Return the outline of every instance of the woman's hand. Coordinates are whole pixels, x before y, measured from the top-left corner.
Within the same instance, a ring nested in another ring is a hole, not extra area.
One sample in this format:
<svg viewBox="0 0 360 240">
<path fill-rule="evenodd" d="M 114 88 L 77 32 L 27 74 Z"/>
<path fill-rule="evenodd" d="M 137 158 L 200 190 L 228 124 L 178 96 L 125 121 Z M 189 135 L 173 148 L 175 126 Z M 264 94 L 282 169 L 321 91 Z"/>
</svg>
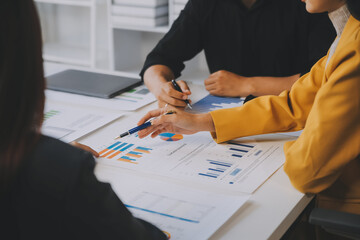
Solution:
<svg viewBox="0 0 360 240">
<path fill-rule="evenodd" d="M 99 156 L 98 152 L 97 152 L 88 146 L 83 144 L 81 144 L 75 141 L 71 142 L 70 144 L 76 147 L 84 150 L 91 153 L 94 157 L 99 157 Z"/>
<path fill-rule="evenodd" d="M 153 118 L 151 126 L 138 132 L 140 138 L 144 138 L 150 134 L 153 138 L 157 136 L 161 133 L 167 132 L 183 134 L 193 134 L 200 131 L 215 131 L 215 129 L 210 113 L 200 114 L 194 114 L 188 113 L 180 109 L 172 107 L 167 107 L 161 108 L 148 112 L 137 124 L 140 125 Z M 173 114 L 167 114 L 171 112 Z"/>
</svg>

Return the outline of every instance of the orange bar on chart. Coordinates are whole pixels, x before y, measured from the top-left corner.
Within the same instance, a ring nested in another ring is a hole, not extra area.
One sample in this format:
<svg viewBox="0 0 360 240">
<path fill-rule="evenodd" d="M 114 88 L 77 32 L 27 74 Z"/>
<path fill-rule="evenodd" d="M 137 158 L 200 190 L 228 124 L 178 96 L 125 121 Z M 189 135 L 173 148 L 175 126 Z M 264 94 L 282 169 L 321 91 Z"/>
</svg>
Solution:
<svg viewBox="0 0 360 240">
<path fill-rule="evenodd" d="M 121 159 L 118 159 L 118 161 L 121 161 L 129 163 L 138 164 L 137 162 L 134 162 L 130 160 L 123 159 L 119 158 Z"/>
<path fill-rule="evenodd" d="M 103 155 L 99 157 L 105 157 L 113 153 L 115 150 L 111 150 L 109 151 Z"/>
<path fill-rule="evenodd" d="M 141 156 L 142 155 L 131 154 L 129 153 L 124 156 L 133 157 L 140 158 Z"/>
<path fill-rule="evenodd" d="M 149 155 L 150 151 L 136 148 L 137 149 L 132 150 L 134 151 L 144 153 L 148 153 Z"/>
<path fill-rule="evenodd" d="M 121 151 L 118 151 L 116 152 L 107 158 L 110 159 L 111 159 L 121 153 Z"/>
<path fill-rule="evenodd" d="M 110 149 L 108 149 L 107 148 L 99 152 L 100 157 L 103 153 L 104 153 Z"/>
</svg>

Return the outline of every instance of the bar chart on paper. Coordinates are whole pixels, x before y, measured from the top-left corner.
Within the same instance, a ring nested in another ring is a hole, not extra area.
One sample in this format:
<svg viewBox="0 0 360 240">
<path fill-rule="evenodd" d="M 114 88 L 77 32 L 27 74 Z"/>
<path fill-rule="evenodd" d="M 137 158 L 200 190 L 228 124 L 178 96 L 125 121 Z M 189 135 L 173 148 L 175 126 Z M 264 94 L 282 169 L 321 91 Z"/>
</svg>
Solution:
<svg viewBox="0 0 360 240">
<path fill-rule="evenodd" d="M 130 203 L 125 205 L 128 208 L 148 213 L 182 221 L 192 223 L 200 223 L 201 221 L 206 215 L 211 214 L 211 212 L 215 207 L 203 204 L 171 198 L 165 195 L 155 194 L 147 192 L 142 192 L 129 201 Z"/>
<path fill-rule="evenodd" d="M 101 158 L 112 159 L 123 162 L 134 164 L 138 164 L 138 160 L 144 156 L 144 155 L 149 154 L 151 153 L 152 149 L 150 148 L 140 146 L 136 146 L 135 144 L 125 142 L 117 141 L 99 152 L 99 154 Z"/>
<path fill-rule="evenodd" d="M 135 171 L 118 173 L 113 171 L 107 171 L 98 176 L 100 181 L 108 182 L 111 178 L 112 186 L 114 190 L 122 200 L 124 204 L 134 216 L 152 223 L 160 229 L 168 234 L 171 240 L 198 239 L 207 239 L 233 215 L 248 199 L 250 195 L 244 194 L 219 193 L 201 188 L 193 188 L 162 179 L 158 179 L 150 178 Z"/>
<path fill-rule="evenodd" d="M 199 134 L 182 136 L 184 138 L 175 138 L 177 134 L 168 134 L 154 138 L 149 137 L 140 139 L 132 135 L 126 138 L 126 141 L 113 141 L 97 149 L 100 153 L 100 159 L 97 161 L 115 166 L 162 176 L 184 180 L 198 184 L 210 184 L 215 187 L 224 188 L 241 192 L 251 193 L 276 170 L 283 164 L 284 160 L 282 148 L 285 141 L 281 140 L 276 140 L 268 142 L 246 141 L 236 140 L 221 144 L 216 144 L 211 137 L 209 133 L 197 133 Z M 283 138 L 288 138 L 283 135 Z"/>
<path fill-rule="evenodd" d="M 55 110 L 49 110 L 45 112 L 44 115 L 44 121 L 45 121 L 61 113 L 59 112 L 61 111 Z"/>
<path fill-rule="evenodd" d="M 46 101 L 44 113 L 44 120 L 42 128 L 42 133 L 49 136 L 59 139 L 66 142 L 70 142 L 102 126 L 108 123 L 121 116 L 123 114 L 111 112 L 101 109 L 87 109 L 81 105 L 62 103 L 56 101 L 52 101 L 48 99 Z"/>
</svg>

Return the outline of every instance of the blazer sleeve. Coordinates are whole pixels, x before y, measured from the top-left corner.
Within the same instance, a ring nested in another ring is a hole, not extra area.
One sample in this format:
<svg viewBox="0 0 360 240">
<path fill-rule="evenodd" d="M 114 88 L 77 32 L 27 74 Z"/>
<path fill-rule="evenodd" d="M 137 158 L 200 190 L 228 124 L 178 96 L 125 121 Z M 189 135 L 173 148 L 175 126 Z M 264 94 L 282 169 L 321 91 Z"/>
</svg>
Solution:
<svg viewBox="0 0 360 240">
<path fill-rule="evenodd" d="M 296 141 L 287 143 L 284 148 L 286 157 L 284 168 L 294 186 L 301 192 L 314 193 L 318 193 L 330 187 L 339 177 L 345 168 L 355 161 L 360 154 L 360 53 L 358 41 L 351 44 L 347 44 L 340 49 L 340 43 L 336 52 L 343 57 L 330 60 L 326 74 L 327 78 L 326 82 L 318 92 L 314 101 L 314 104 L 309 114 L 304 130 L 301 135 Z"/>
<path fill-rule="evenodd" d="M 100 239 L 105 239 L 109 240 L 114 239 L 157 239 L 167 239 L 163 232 L 151 224 L 142 220 L 133 217 L 111 188 L 110 184 L 99 182 L 96 178 L 94 174 L 95 161 L 91 155 L 87 154 L 82 161 L 78 179 L 68 194 L 67 203 L 67 215 L 69 217 L 64 225 L 68 228 L 67 231 L 73 233 L 74 239 Z"/>
<path fill-rule="evenodd" d="M 300 130 L 304 128 L 308 115 L 311 109 L 318 90 L 322 84 L 322 79 L 327 57 L 323 57 L 312 69 L 311 72 L 305 75 L 296 82 L 292 87 L 291 91 L 284 91 L 278 96 L 262 96 L 246 103 L 240 107 L 213 111 L 211 114 L 215 127 L 215 133 L 212 133 L 214 140 L 218 143 L 241 137 L 259 134 L 294 131 Z"/>
<path fill-rule="evenodd" d="M 206 1 L 202 0 L 189 0 L 184 9 L 180 14 L 177 20 L 176 19 L 168 33 L 163 37 L 152 51 L 148 55 L 140 74 L 142 78 L 146 70 L 153 65 L 165 65 L 171 69 L 176 78 L 180 76 L 182 71 L 185 67 L 184 62 L 191 59 L 203 49 L 202 36 L 201 17 L 206 6 Z"/>
</svg>

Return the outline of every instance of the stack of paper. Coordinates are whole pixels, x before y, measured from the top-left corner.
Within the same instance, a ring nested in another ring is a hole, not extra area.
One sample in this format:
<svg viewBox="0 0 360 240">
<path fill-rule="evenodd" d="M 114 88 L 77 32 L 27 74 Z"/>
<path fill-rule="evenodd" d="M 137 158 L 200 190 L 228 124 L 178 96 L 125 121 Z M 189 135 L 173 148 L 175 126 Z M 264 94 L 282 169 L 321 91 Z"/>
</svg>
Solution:
<svg viewBox="0 0 360 240">
<path fill-rule="evenodd" d="M 118 25 L 134 26 L 145 27 L 154 27 L 168 24 L 168 0 L 113 0 L 112 11 L 112 16 L 113 24 Z"/>
<path fill-rule="evenodd" d="M 178 17 L 180 13 L 184 8 L 188 0 L 174 0 L 174 8 L 173 13 L 174 19 L 178 18 Z"/>
</svg>

